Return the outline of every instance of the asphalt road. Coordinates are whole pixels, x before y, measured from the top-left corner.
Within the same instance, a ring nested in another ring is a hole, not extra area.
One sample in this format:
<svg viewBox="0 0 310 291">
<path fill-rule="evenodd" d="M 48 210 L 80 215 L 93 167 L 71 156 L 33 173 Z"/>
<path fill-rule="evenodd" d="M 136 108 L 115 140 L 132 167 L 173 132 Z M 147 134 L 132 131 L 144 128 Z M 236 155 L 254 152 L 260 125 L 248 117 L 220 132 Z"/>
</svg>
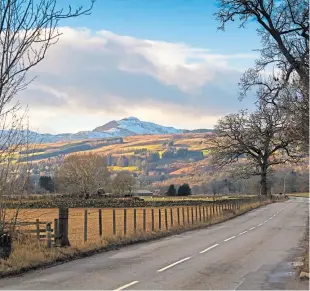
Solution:
<svg viewBox="0 0 310 291">
<path fill-rule="evenodd" d="M 307 199 L 293 199 L 287 202 L 275 203 L 252 211 L 246 214 L 220 224 L 201 230 L 192 231 L 151 242 L 126 247 L 87 258 L 78 260 L 43 270 L 36 271 L 17 277 L 0 280 L 0 289 L 39 289 L 43 290 L 60 289 L 81 289 L 138 290 L 213 289 L 221 290 L 252 289 L 307 289 L 307 283 L 300 283 L 295 277 L 292 263 L 300 253 L 300 244 L 304 234 L 309 203 Z"/>
</svg>

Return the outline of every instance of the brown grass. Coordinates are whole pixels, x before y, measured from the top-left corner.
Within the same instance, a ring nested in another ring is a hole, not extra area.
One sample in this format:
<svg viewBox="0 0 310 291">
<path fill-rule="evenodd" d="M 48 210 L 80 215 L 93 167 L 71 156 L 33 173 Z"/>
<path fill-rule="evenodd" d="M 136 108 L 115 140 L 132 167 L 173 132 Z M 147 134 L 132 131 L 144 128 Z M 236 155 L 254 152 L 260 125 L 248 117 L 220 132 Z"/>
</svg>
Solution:
<svg viewBox="0 0 310 291">
<path fill-rule="evenodd" d="M 39 243 L 32 238 L 28 237 L 14 242 L 12 254 L 8 260 L 0 260 L 0 277 L 22 273 L 28 270 L 35 269 L 61 262 L 65 262 L 77 258 L 88 256 L 96 253 L 113 249 L 129 244 L 146 241 L 167 236 L 173 234 L 181 233 L 185 231 L 203 228 L 207 226 L 222 222 L 235 216 L 240 215 L 250 210 L 267 204 L 267 202 L 259 204 L 258 202 L 246 205 L 235 214 L 229 213 L 225 215 L 214 216 L 206 222 L 196 221 L 196 213 L 194 209 L 194 224 L 188 224 L 182 225 L 183 217 L 180 215 L 181 225 L 178 225 L 176 208 L 173 208 L 173 215 L 174 225 L 171 227 L 171 216 L 168 216 L 168 230 L 165 229 L 164 211 L 162 211 L 162 230 L 158 230 L 158 218 L 155 224 L 155 231 L 151 231 L 150 221 L 147 225 L 147 231 L 143 232 L 141 228 L 142 224 L 138 215 L 137 232 L 129 231 L 125 237 L 121 232 L 122 226 L 121 221 L 118 227 L 119 231 L 115 237 L 111 234 L 105 233 L 104 237 L 100 239 L 96 230 L 96 219 L 93 220 L 89 219 L 89 239 L 86 244 L 82 241 L 83 231 L 83 223 L 81 223 L 81 214 L 85 211 L 82 209 L 70 209 L 69 216 L 71 228 L 69 228 L 69 236 L 72 246 L 67 248 L 57 248 L 47 249 L 44 243 Z M 90 209 L 89 217 L 96 217 L 96 209 Z M 130 223 L 127 228 L 134 229 Z M 185 220 L 187 223 L 187 209 L 186 212 Z M 191 220 L 191 208 L 190 210 L 190 222 Z M 120 221 L 121 216 L 118 216 L 118 220 Z M 150 211 L 147 216 L 150 217 Z M 77 235 L 74 238 L 73 234 Z"/>
<path fill-rule="evenodd" d="M 146 211 L 146 232 L 152 232 L 152 210 L 154 213 L 154 230 L 159 232 L 159 213 L 161 213 L 161 229 L 165 231 L 166 223 L 165 209 L 167 209 L 167 221 L 168 229 L 178 226 L 187 227 L 190 225 L 196 224 L 200 221 L 203 221 L 203 212 L 205 212 L 205 217 L 210 219 L 213 209 L 211 204 L 204 206 L 194 206 L 174 207 L 166 208 L 162 207 L 144 208 Z M 69 208 L 69 241 L 72 246 L 78 247 L 84 244 L 84 226 L 85 208 Z M 54 230 L 54 219 L 58 218 L 58 209 L 21 209 L 18 218 L 19 221 L 35 221 L 37 218 L 41 221 L 51 222 Z M 89 208 L 87 211 L 87 243 L 95 243 L 100 239 L 99 234 L 99 208 Z M 102 215 L 103 237 L 108 238 L 113 237 L 113 208 L 102 209 Z M 114 209 L 116 216 L 116 235 L 120 237 L 124 236 L 124 209 Z M 134 235 L 134 208 L 126 208 L 127 223 L 126 228 L 126 235 Z M 136 232 L 143 232 L 143 208 L 136 208 Z M 246 210 L 250 207 L 256 207 L 259 203 L 253 203 L 241 206 L 240 211 Z M 26 227 L 28 229 L 35 229 L 35 225 Z"/>
<path fill-rule="evenodd" d="M 305 238 L 303 244 L 305 249 L 303 257 L 303 263 L 304 263 L 300 270 L 300 272 L 305 272 L 309 274 L 309 218 L 308 216 L 306 232 L 305 234 Z"/>
</svg>

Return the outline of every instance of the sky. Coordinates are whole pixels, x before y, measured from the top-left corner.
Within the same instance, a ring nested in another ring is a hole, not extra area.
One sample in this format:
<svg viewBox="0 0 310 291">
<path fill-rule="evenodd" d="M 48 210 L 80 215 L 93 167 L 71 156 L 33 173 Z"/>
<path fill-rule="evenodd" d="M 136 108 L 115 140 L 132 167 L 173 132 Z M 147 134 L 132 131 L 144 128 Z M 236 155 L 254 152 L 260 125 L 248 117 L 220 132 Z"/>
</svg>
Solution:
<svg viewBox="0 0 310 291">
<path fill-rule="evenodd" d="M 31 129 L 43 133 L 59 133 L 91 130 L 111 120 L 117 120 L 130 116 L 168 126 L 190 129 L 201 128 L 212 128 L 218 119 L 227 114 L 236 112 L 242 108 L 252 108 L 254 98 L 250 96 L 241 102 L 238 99 L 238 82 L 243 72 L 253 65 L 258 53 L 254 50 L 261 45 L 253 25 L 241 30 L 236 22 L 230 24 L 225 32 L 217 30 L 218 24 L 213 14 L 217 11 L 217 1 L 209 0 L 97 0 L 90 15 L 62 21 L 59 25 L 59 30 L 63 33 L 58 43 L 50 48 L 44 60 L 29 72 L 29 77 L 38 76 L 18 97 L 22 105 L 28 105 Z M 76 7 L 80 5 L 88 6 L 89 0 L 57 1 L 63 8 L 64 2 Z"/>
</svg>

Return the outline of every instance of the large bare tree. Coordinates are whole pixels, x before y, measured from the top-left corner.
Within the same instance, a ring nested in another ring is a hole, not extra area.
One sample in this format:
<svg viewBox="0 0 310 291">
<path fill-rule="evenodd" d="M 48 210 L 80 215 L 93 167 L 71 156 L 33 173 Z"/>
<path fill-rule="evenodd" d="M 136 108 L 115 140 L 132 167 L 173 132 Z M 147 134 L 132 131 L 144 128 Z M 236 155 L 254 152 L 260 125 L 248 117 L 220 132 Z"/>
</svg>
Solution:
<svg viewBox="0 0 310 291">
<path fill-rule="evenodd" d="M 258 24 L 257 32 L 261 38 L 262 47 L 259 49 L 261 56 L 256 62 L 255 67 L 246 71 L 240 83 L 242 99 L 253 87 L 259 87 L 259 91 L 263 86 L 268 94 L 260 94 L 260 98 L 286 110 L 295 116 L 295 121 L 292 125 L 295 129 L 296 138 L 302 140 L 307 147 L 309 140 L 309 0 L 218 0 L 219 4 L 219 9 L 216 16 L 220 24 L 219 28 L 224 30 L 227 23 L 236 20 L 240 21 L 240 27 L 245 27 L 246 23 L 253 22 Z M 294 89 L 287 95 L 283 94 L 283 87 Z M 270 77 L 263 77 L 266 72 L 270 71 Z"/>
<path fill-rule="evenodd" d="M 113 193 L 118 194 L 122 194 L 126 193 L 131 194 L 134 189 L 136 183 L 135 179 L 130 172 L 123 171 L 117 173 L 112 182 L 112 189 Z"/>
<path fill-rule="evenodd" d="M 85 0 L 88 4 L 87 8 L 80 7 L 73 9 L 69 6 L 67 10 L 59 8 L 60 1 L 54 0 L 0 0 L 0 235 L 13 225 L 9 221 L 16 221 L 18 208 L 9 220 L 5 206 L 5 200 L 7 196 L 14 195 L 21 197 L 28 187 L 29 177 L 29 172 L 28 161 L 18 162 L 22 151 L 30 153 L 32 147 L 31 142 L 35 140 L 33 136 L 30 138 L 26 116 L 27 111 L 20 106 L 18 99 L 18 93 L 27 88 L 27 85 L 34 79 L 28 78 L 27 74 L 30 70 L 41 62 L 44 58 L 49 48 L 57 42 L 61 34 L 58 29 L 59 25 L 62 20 L 88 14 L 92 8 L 95 0 Z"/>
<path fill-rule="evenodd" d="M 246 111 L 241 111 L 236 114 L 232 114 L 220 119 L 215 127 L 215 132 L 217 136 L 212 140 L 212 161 L 220 168 L 228 166 L 231 169 L 237 170 L 237 174 L 243 178 L 249 178 L 258 175 L 260 176 L 261 190 L 262 195 L 267 195 L 268 189 L 268 175 L 271 171 L 273 166 L 286 163 L 287 161 L 296 162 L 300 159 L 299 144 L 290 134 L 291 130 L 290 123 L 291 115 L 279 112 L 278 108 L 262 101 L 254 113 L 249 113 Z M 232 164 L 237 165 L 232 169 Z"/>
<path fill-rule="evenodd" d="M 110 175 L 105 165 L 104 157 L 97 154 L 91 153 L 85 154 L 77 154 L 68 156 L 65 160 L 63 164 L 60 168 L 58 172 L 58 183 L 62 183 L 69 188 L 71 192 L 78 194 L 82 194 L 86 197 L 91 195 L 96 194 L 98 189 L 103 188 L 106 192 L 110 185 Z"/>
</svg>

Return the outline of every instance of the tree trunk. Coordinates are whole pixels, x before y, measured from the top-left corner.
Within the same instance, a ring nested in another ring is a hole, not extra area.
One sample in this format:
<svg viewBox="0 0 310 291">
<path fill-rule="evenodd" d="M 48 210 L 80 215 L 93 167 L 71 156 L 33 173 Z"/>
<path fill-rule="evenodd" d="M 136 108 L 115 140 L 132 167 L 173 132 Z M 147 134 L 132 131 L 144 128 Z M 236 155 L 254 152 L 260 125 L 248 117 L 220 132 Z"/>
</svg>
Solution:
<svg viewBox="0 0 310 291">
<path fill-rule="evenodd" d="M 267 196 L 267 175 L 266 173 L 262 173 L 261 176 L 261 182 L 260 180 L 261 188 L 261 195 L 263 195 Z"/>
</svg>

